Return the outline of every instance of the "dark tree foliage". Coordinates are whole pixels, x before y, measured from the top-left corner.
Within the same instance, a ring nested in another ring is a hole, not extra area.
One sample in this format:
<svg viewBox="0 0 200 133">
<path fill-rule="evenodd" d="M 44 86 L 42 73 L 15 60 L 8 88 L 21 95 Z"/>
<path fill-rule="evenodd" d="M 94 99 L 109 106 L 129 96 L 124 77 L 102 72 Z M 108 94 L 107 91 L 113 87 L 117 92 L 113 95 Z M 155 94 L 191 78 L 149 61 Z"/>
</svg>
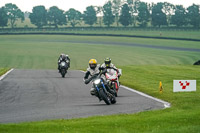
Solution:
<svg viewBox="0 0 200 133">
<path fill-rule="evenodd" d="M 43 26 L 47 25 L 47 11 L 44 6 L 35 6 L 37 7 L 33 7 L 32 12 L 29 17 L 32 24 L 36 25 L 38 28 L 42 28 Z"/>
<path fill-rule="evenodd" d="M 84 11 L 83 18 L 83 19 L 86 25 L 87 24 L 91 26 L 94 25 L 97 21 L 96 11 L 95 10 L 93 6 L 90 6 L 86 8 L 86 11 Z"/>
<path fill-rule="evenodd" d="M 175 13 L 175 6 L 173 4 L 166 2 L 164 2 L 163 5 L 163 10 L 164 12 L 167 16 L 167 24 L 170 24 L 172 15 Z"/>
<path fill-rule="evenodd" d="M 179 27 L 183 26 L 187 24 L 186 21 L 186 12 L 185 8 L 181 5 L 179 5 L 175 7 L 175 15 L 172 16 L 171 20 L 171 24 L 173 24 L 177 26 L 178 27 Z"/>
<path fill-rule="evenodd" d="M 111 27 L 109 26 L 114 23 L 115 16 L 113 15 L 112 10 L 112 4 L 110 1 L 106 3 L 103 7 L 103 13 L 104 17 L 103 15 L 103 21 L 106 26 L 107 24 L 107 27 Z"/>
<path fill-rule="evenodd" d="M 187 17 L 190 24 L 194 26 L 192 27 L 194 27 L 198 28 L 200 25 L 200 6 L 198 5 L 193 4 L 193 5 L 187 8 L 188 14 L 187 12 Z"/>
<path fill-rule="evenodd" d="M 121 8 L 122 2 L 122 0 L 112 0 L 112 8 L 113 14 L 115 17 L 115 21 L 117 25 L 118 28 L 119 25 L 119 16 Z"/>
<path fill-rule="evenodd" d="M 139 23 L 139 26 L 142 27 L 146 27 L 148 22 L 150 21 L 150 13 L 149 12 L 147 3 L 141 2 L 140 3 L 138 9 L 138 15 L 137 19 Z"/>
<path fill-rule="evenodd" d="M 136 26 L 136 16 L 137 18 L 136 14 L 138 13 L 138 9 L 140 1 L 141 0 L 127 0 L 127 3 L 129 7 L 131 15 L 132 18 L 131 23 L 133 26 Z"/>
<path fill-rule="evenodd" d="M 175 6 L 172 4 L 167 2 L 151 3 L 145 3 L 139 0 L 108 0 L 103 7 L 101 6 L 91 6 L 87 7 L 83 15 L 78 11 L 74 9 L 71 9 L 65 12 L 59 9 L 58 7 L 54 6 L 46 10 L 44 6 L 37 6 L 32 8 L 32 13 L 23 13 L 15 4 L 9 3 L 4 6 L 0 8 L 0 27 L 12 26 L 10 27 L 14 28 L 16 26 L 16 22 L 20 20 L 24 22 L 24 15 L 27 15 L 30 19 L 31 23 L 35 25 L 39 28 L 41 28 L 46 25 L 55 26 L 56 29 L 60 25 L 67 25 L 67 19 L 73 28 L 78 24 L 81 24 L 82 21 L 91 26 L 97 23 L 97 14 L 98 16 L 98 22 L 102 27 L 102 23 L 108 27 L 110 27 L 115 21 L 117 26 L 119 21 L 123 26 L 131 25 L 135 26 L 139 25 L 141 27 L 146 27 L 150 23 L 156 27 L 167 26 L 171 26 L 176 25 L 177 27 L 188 26 L 188 27 L 192 25 L 195 28 L 199 28 L 200 24 L 200 5 L 196 5 L 194 4 L 185 9 L 180 5 Z M 122 3 L 124 7 L 126 9 L 122 9 L 122 5 Z M 126 8 L 124 5 L 127 5 Z"/>
<path fill-rule="evenodd" d="M 6 26 L 7 26 L 8 21 L 8 17 L 4 7 L 0 8 L 0 27 L 2 27 L 2 28 Z"/>
<path fill-rule="evenodd" d="M 52 7 L 51 6 L 47 14 L 47 20 L 49 21 L 50 25 L 56 26 L 54 27 L 57 28 L 58 28 L 58 25 L 65 25 L 67 21 L 66 22 L 66 18 L 64 12 L 64 11 L 55 6 Z"/>
<path fill-rule="evenodd" d="M 122 7 L 121 13 L 119 21 L 122 25 L 126 27 L 127 26 L 131 24 L 131 17 L 130 10 L 128 6 L 128 4 L 124 4 Z"/>
<path fill-rule="evenodd" d="M 72 8 L 70 9 L 65 13 L 67 16 L 68 22 L 70 22 L 71 26 L 74 27 L 75 27 L 75 25 L 79 24 L 81 20 L 82 16 L 81 12 L 78 11 Z"/>
<path fill-rule="evenodd" d="M 153 6 L 152 11 L 152 22 L 153 26 L 159 26 L 160 27 L 162 25 L 167 25 L 167 19 L 166 14 L 162 11 L 163 7 L 163 3 L 157 3 L 157 4 Z"/>
<path fill-rule="evenodd" d="M 10 21 L 11 27 L 14 28 L 15 24 L 15 22 L 19 19 L 21 19 L 21 21 L 24 21 L 24 14 L 15 4 L 9 3 L 5 5 L 5 10 L 8 16 L 8 18 Z"/>
</svg>

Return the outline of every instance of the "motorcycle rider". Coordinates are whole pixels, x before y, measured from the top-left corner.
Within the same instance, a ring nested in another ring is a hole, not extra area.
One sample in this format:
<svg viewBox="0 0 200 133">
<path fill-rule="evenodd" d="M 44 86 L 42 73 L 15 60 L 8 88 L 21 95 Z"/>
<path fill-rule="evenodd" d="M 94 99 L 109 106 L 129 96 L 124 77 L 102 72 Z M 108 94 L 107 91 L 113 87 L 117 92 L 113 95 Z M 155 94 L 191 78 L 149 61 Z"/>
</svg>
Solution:
<svg viewBox="0 0 200 133">
<path fill-rule="evenodd" d="M 97 60 L 95 59 L 90 59 L 89 61 L 89 65 L 86 72 L 83 81 L 84 79 L 85 84 L 88 84 L 91 80 L 92 79 L 88 77 L 90 76 L 91 78 L 92 76 L 97 75 L 102 71 L 106 70 L 105 69 L 101 67 L 100 68 L 100 64 L 97 64 Z M 104 84 L 108 92 L 112 93 L 109 87 L 105 81 L 106 81 L 105 78 L 105 77 L 103 74 L 102 77 L 104 80 Z M 92 87 L 90 91 L 91 96 L 92 95 L 96 95 L 96 93 L 95 88 Z"/>
<path fill-rule="evenodd" d="M 68 66 L 70 69 L 70 59 L 68 55 L 62 53 L 62 55 L 61 53 L 58 59 L 58 70 L 60 70 L 60 63 L 63 61 L 67 62 L 68 59 Z"/>
<path fill-rule="evenodd" d="M 105 69 L 110 68 L 112 68 L 117 71 L 118 75 L 118 78 L 121 76 L 118 69 L 116 68 L 114 64 L 111 63 L 111 58 L 108 57 L 104 59 L 104 63 L 100 66 L 103 68 L 107 68 Z"/>
</svg>

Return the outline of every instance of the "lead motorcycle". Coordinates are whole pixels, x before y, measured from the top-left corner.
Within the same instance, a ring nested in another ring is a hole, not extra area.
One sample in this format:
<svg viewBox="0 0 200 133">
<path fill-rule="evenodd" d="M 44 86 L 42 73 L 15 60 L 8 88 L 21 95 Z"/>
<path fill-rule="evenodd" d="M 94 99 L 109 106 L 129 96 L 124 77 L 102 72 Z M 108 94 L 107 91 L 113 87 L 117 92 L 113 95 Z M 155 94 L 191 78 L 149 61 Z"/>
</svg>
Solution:
<svg viewBox="0 0 200 133">
<path fill-rule="evenodd" d="M 88 84 L 91 80 L 92 82 L 92 84 L 95 89 L 96 93 L 95 94 L 97 95 L 94 95 L 98 97 L 100 101 L 103 100 L 104 100 L 104 101 L 107 105 L 114 104 L 116 103 L 116 99 L 114 95 L 114 94 L 111 93 L 107 91 L 107 90 L 104 83 L 104 79 L 102 78 L 101 77 L 102 73 L 94 75 L 84 83 Z"/>
<path fill-rule="evenodd" d="M 106 77 L 106 79 L 110 87 L 114 92 L 114 96 L 115 94 L 116 98 L 118 93 L 119 87 L 118 73 L 117 70 L 116 70 L 112 68 L 107 68 L 107 71 L 105 75 Z"/>
<path fill-rule="evenodd" d="M 64 78 L 66 74 L 69 67 L 69 62 L 68 59 L 65 63 L 65 61 L 61 61 L 61 63 L 59 65 L 59 72 L 60 72 L 62 77 Z"/>
</svg>

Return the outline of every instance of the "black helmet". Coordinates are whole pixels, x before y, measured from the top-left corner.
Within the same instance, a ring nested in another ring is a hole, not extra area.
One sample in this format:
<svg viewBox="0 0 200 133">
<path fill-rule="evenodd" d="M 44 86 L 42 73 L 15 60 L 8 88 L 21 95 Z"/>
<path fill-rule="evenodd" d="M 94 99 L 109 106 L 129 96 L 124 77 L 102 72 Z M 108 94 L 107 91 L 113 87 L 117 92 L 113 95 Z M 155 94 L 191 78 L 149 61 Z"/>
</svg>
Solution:
<svg viewBox="0 0 200 133">
<path fill-rule="evenodd" d="M 61 58 L 64 59 L 68 58 L 67 57 L 65 54 L 61 54 Z"/>
<path fill-rule="evenodd" d="M 106 67 L 110 67 L 111 62 L 111 58 L 108 57 L 104 60 Z"/>
</svg>

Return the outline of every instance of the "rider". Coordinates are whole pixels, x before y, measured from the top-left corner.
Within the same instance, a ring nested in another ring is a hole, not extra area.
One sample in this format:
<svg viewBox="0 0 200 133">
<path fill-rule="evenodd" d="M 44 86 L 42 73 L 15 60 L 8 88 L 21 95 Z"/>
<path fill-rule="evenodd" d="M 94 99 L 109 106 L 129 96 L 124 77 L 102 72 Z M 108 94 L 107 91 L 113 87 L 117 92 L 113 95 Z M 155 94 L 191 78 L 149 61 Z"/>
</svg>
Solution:
<svg viewBox="0 0 200 133">
<path fill-rule="evenodd" d="M 59 64 L 63 61 L 65 61 L 65 63 L 68 59 L 69 63 L 68 61 L 68 66 L 70 69 L 70 59 L 68 55 L 62 53 L 62 55 L 61 53 L 58 59 L 58 70 L 60 70 L 59 67 L 60 65 Z"/>
<path fill-rule="evenodd" d="M 110 68 L 112 68 L 117 71 L 118 75 L 118 79 L 120 76 L 119 70 L 115 67 L 115 65 L 111 63 L 111 58 L 108 57 L 104 59 L 104 63 L 100 66 L 103 68 L 107 68 L 105 69 Z"/>
<path fill-rule="evenodd" d="M 88 84 L 91 80 L 87 78 L 90 76 L 92 77 L 94 75 L 98 75 L 102 70 L 103 72 L 104 68 L 100 67 L 100 64 L 97 64 L 97 60 L 95 59 L 90 59 L 89 61 L 89 65 L 86 72 L 83 81 L 84 79 L 85 84 Z M 90 91 L 91 95 L 95 95 L 96 93 L 95 88 L 92 87 Z M 107 90 L 108 91 L 110 92 L 110 89 L 106 83 L 104 83 Z M 102 77 L 104 80 L 105 82 L 105 76 L 102 75 Z"/>
</svg>

